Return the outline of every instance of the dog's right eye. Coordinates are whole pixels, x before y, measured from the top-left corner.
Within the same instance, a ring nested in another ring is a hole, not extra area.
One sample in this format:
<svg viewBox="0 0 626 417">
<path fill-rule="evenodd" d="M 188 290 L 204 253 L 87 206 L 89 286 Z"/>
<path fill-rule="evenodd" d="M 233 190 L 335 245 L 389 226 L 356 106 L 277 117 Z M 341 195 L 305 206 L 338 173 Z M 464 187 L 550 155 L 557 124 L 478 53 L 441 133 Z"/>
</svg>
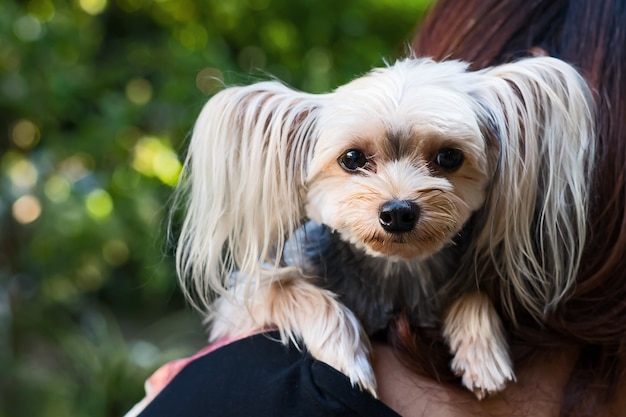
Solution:
<svg viewBox="0 0 626 417">
<path fill-rule="evenodd" d="M 439 150 L 439 151 L 435 157 L 435 163 L 439 166 L 447 171 L 452 172 L 456 171 L 460 167 L 464 160 L 463 154 L 460 150 L 452 148 L 444 148 Z"/>
<path fill-rule="evenodd" d="M 355 172 L 362 168 L 366 166 L 368 162 L 367 158 L 363 152 L 357 149 L 350 149 L 343 154 L 339 159 L 339 163 L 343 169 L 349 172 Z"/>
</svg>

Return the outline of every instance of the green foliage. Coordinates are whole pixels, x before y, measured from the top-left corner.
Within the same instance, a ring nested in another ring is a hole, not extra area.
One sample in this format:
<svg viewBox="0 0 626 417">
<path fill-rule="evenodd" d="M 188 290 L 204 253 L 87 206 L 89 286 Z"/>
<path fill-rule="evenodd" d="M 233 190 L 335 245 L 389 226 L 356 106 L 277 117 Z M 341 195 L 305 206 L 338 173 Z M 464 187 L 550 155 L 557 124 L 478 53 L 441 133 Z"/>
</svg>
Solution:
<svg viewBox="0 0 626 417">
<path fill-rule="evenodd" d="M 430 0 L 157 0 L 8 0 L 0 4 L 0 141 L 0 416 L 119 416 L 142 396 L 143 380 L 162 362 L 198 350 L 204 337 L 196 316 L 185 308 L 177 284 L 165 232 L 169 198 L 176 183 L 187 135 L 205 100 L 225 84 L 244 83 L 275 76 L 300 89 L 318 93 L 329 90 L 387 60 L 401 56 Z"/>
</svg>

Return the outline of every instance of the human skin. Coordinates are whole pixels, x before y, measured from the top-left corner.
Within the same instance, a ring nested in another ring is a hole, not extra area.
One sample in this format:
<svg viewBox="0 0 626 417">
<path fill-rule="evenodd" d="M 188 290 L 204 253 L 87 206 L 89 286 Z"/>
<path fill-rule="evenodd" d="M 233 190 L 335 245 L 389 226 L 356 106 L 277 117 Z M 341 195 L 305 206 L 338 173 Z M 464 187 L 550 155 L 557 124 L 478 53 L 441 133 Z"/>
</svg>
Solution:
<svg viewBox="0 0 626 417">
<path fill-rule="evenodd" d="M 374 345 L 373 367 L 377 377 L 379 398 L 390 407 L 404 417 L 424 416 L 439 417 L 505 416 L 510 417 L 524 416 L 541 417 L 555 417 L 559 415 L 561 395 L 574 362 L 577 356 L 577 351 L 573 349 L 548 352 L 527 363 L 525 367 L 517 371 L 517 381 L 509 384 L 504 392 L 478 401 L 472 393 L 461 388 L 447 387 L 431 379 L 416 374 L 404 366 L 393 349 L 386 345 L 378 343 Z M 597 416 L 626 416 L 626 385 L 623 381 L 610 409 L 600 411 Z"/>
</svg>

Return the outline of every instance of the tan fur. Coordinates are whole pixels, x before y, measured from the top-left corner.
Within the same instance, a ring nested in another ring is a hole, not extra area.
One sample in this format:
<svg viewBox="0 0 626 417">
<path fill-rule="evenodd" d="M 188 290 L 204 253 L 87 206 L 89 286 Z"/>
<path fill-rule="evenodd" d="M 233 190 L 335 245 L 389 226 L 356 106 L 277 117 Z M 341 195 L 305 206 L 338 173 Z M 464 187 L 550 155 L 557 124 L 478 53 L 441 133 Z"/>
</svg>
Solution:
<svg viewBox="0 0 626 417">
<path fill-rule="evenodd" d="M 478 293 L 468 293 L 459 298 L 447 312 L 444 323 L 444 336 L 454 356 L 451 366 L 452 370 L 461 377 L 464 385 L 474 392 L 480 400 L 489 394 L 503 390 L 506 382 L 515 379 L 510 358 L 508 352 L 508 347 L 500 319 L 492 304 L 484 294 Z"/>
<path fill-rule="evenodd" d="M 312 356 L 330 365 L 349 376 L 352 383 L 376 395 L 376 388 L 374 374 L 368 359 L 370 350 L 369 340 L 351 311 L 338 301 L 333 293 L 322 290 L 299 277 L 287 275 L 277 280 L 263 281 L 252 298 L 248 298 L 243 290 L 233 294 L 233 298 L 221 298 L 216 301 L 215 312 L 212 317 L 211 341 L 227 336 L 235 337 L 248 335 L 260 329 L 278 328 L 284 343 L 291 341 L 298 345 L 301 340 Z"/>
</svg>

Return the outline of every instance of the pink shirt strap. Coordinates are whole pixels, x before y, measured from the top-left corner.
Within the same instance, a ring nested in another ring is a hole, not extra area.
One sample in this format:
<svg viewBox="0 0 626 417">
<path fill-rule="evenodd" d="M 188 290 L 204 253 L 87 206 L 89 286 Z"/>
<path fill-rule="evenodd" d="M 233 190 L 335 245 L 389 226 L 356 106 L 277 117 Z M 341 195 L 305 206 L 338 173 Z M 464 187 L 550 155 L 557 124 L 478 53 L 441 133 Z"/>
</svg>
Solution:
<svg viewBox="0 0 626 417">
<path fill-rule="evenodd" d="M 263 331 L 244 335 L 239 335 L 235 337 L 228 336 L 217 340 L 202 349 L 192 356 L 172 361 L 163 365 L 154 372 L 146 381 L 144 385 L 146 394 L 144 398 L 134 406 L 131 410 L 126 413 L 124 417 L 134 417 L 140 414 L 145 408 L 169 383 L 181 370 L 191 362 L 198 358 L 208 354 L 220 348 L 237 341 L 262 332 Z"/>
</svg>

